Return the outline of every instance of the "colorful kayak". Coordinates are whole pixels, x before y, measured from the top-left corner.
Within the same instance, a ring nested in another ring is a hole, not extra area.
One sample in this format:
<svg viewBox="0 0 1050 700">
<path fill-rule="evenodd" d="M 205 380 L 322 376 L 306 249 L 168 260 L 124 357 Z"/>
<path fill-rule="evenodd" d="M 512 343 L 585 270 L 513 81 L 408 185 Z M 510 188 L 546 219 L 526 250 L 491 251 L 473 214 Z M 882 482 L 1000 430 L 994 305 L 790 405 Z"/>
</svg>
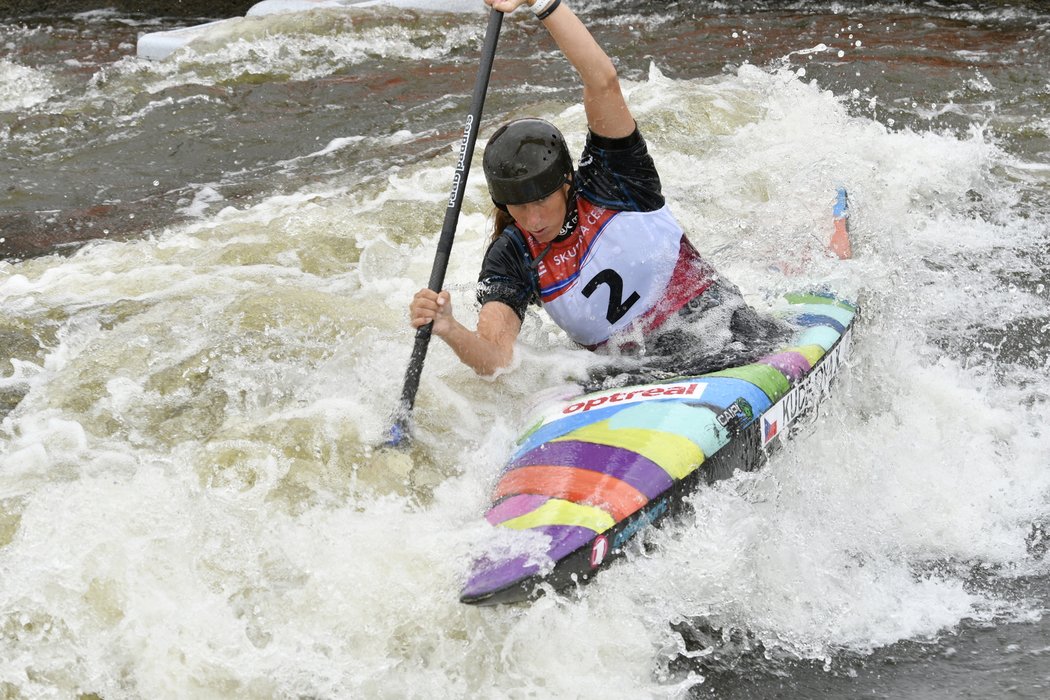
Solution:
<svg viewBox="0 0 1050 700">
<path fill-rule="evenodd" d="M 678 511 L 684 499 L 700 485 L 730 476 L 736 469 L 753 470 L 760 466 L 800 417 L 813 409 L 830 391 L 831 383 L 847 359 L 853 326 L 858 310 L 855 304 L 826 292 L 788 294 L 781 316 L 798 329 L 788 345 L 754 363 L 694 377 L 582 395 L 547 407 L 524 435 L 496 484 L 486 519 L 493 526 L 491 546 L 474 563 L 460 597 L 463 603 L 483 605 L 527 601 L 544 588 L 565 589 L 587 581 L 614 558 L 638 532 Z M 845 219 L 846 211 L 836 212 L 836 219 Z"/>
</svg>

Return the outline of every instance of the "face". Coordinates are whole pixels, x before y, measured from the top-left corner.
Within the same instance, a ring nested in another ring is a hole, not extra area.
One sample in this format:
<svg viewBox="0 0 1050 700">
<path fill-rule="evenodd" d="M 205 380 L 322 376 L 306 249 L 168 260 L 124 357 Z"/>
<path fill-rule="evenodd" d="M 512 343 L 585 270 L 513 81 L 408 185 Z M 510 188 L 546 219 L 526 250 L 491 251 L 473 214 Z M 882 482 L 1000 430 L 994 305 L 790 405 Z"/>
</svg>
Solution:
<svg viewBox="0 0 1050 700">
<path fill-rule="evenodd" d="M 508 212 L 519 226 L 530 232 L 540 243 L 548 243 L 559 235 L 566 216 L 568 194 L 570 186 L 566 184 L 543 199 L 519 205 L 507 205 Z"/>
</svg>

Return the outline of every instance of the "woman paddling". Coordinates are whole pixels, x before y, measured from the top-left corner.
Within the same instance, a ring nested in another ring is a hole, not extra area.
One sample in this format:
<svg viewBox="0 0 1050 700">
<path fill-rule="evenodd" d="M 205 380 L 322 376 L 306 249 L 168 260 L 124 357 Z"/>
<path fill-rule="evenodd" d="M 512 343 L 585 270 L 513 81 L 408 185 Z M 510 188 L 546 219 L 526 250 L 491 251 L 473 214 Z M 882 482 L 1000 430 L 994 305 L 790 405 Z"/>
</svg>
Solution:
<svg viewBox="0 0 1050 700">
<path fill-rule="evenodd" d="M 411 324 L 416 328 L 432 322 L 434 334 L 442 338 L 464 363 L 485 376 L 511 364 L 514 345 L 529 303 L 541 304 L 559 327 L 581 346 L 638 358 L 634 367 L 617 381 L 701 372 L 750 359 L 767 350 L 782 336 L 782 328 L 746 305 L 737 289 L 717 274 L 690 243 L 665 204 L 656 168 L 623 96 L 614 64 L 563 0 L 483 0 L 490 7 L 508 13 L 527 3 L 581 77 L 589 134 L 576 170 L 560 131 L 541 119 L 518 119 L 499 128 L 489 140 L 482 160 L 490 194 L 497 210 L 493 235 L 480 272 L 477 299 L 481 305 L 476 332 L 456 321 L 448 291 L 419 290 L 410 304 Z"/>
</svg>

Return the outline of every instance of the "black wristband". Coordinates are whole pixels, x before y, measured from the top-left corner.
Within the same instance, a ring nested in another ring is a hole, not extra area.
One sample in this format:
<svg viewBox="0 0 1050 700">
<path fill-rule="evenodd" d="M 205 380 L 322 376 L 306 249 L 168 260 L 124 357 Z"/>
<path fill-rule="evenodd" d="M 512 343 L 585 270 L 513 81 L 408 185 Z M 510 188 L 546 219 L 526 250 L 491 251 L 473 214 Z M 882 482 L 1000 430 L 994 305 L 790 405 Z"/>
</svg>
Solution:
<svg viewBox="0 0 1050 700">
<path fill-rule="evenodd" d="M 542 21 L 551 15 L 561 4 L 561 0 L 555 0 L 550 5 L 539 14 L 536 15 L 537 19 Z"/>
</svg>

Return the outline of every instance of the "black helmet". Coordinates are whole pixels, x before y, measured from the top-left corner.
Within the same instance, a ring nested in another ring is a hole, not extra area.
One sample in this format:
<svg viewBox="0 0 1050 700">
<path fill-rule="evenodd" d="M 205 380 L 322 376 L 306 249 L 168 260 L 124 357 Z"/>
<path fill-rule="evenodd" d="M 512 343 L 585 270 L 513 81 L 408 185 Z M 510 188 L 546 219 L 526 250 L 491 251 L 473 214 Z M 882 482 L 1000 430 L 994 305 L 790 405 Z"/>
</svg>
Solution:
<svg viewBox="0 0 1050 700">
<path fill-rule="evenodd" d="M 513 121 L 499 128 L 490 138 L 483 157 L 483 166 L 492 200 L 499 207 L 533 202 L 548 196 L 568 181 L 574 167 L 563 136 L 555 126 L 541 119 L 527 118 Z"/>
</svg>

